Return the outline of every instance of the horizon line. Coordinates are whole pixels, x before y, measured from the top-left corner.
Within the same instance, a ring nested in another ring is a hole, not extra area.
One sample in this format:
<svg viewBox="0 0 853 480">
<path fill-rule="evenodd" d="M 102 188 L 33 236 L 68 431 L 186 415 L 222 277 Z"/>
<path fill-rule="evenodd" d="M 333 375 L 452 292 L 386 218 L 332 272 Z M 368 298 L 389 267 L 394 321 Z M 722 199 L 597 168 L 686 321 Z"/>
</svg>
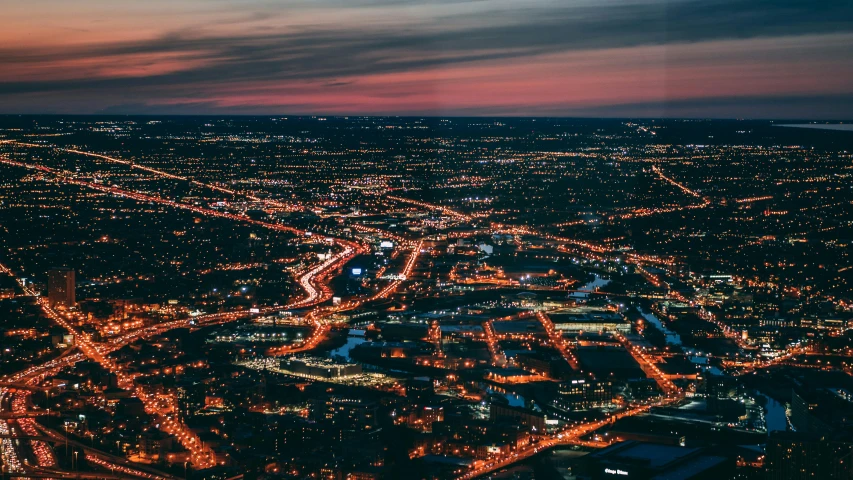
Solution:
<svg viewBox="0 0 853 480">
<path fill-rule="evenodd" d="M 495 115 L 428 115 L 406 114 L 340 114 L 306 113 L 257 114 L 245 113 L 166 113 L 162 114 L 152 113 L 0 113 L 0 117 L 175 117 L 179 118 L 198 117 L 228 118 L 232 117 L 255 118 L 275 118 L 288 117 L 309 118 L 320 117 L 340 119 L 356 118 L 445 119 L 512 119 L 521 120 L 525 119 L 536 120 L 540 119 L 557 120 L 653 120 L 698 121 L 741 121 L 786 122 L 797 121 L 807 123 L 817 122 L 831 124 L 853 124 L 853 116 L 849 119 L 834 119 L 826 118 L 822 119 L 795 117 L 706 117 L 698 116 L 694 117 L 662 116 L 657 117 L 643 116 L 577 116 Z"/>
</svg>

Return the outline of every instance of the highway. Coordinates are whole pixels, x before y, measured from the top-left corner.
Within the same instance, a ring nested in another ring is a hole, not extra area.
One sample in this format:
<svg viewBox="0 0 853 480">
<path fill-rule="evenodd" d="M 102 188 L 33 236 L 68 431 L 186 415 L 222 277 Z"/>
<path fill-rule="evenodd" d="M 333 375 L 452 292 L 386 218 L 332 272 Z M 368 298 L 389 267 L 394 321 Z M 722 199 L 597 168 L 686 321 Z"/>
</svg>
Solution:
<svg viewBox="0 0 853 480">
<path fill-rule="evenodd" d="M 45 144 L 45 145 L 20 142 L 13 140 L 7 140 L 2 143 L 12 143 L 19 146 L 34 148 L 53 148 L 59 151 L 77 154 L 100 159 L 112 163 L 125 165 L 132 169 L 144 171 L 165 178 L 175 180 L 188 182 L 194 185 L 235 196 L 241 196 L 253 201 L 259 202 L 279 208 L 291 211 L 304 210 L 301 206 L 285 203 L 274 200 L 259 197 L 255 194 L 250 192 L 242 192 L 215 184 L 202 182 L 185 176 L 178 175 L 159 169 L 154 168 L 128 160 L 97 153 L 70 148 L 59 147 Z"/>
<path fill-rule="evenodd" d="M 216 462 L 213 450 L 202 447 L 199 438 L 162 405 L 176 400 L 151 393 L 136 383 L 134 378 L 110 357 L 110 353 L 132 343 L 177 328 L 196 328 L 248 318 L 254 315 L 249 311 L 211 313 L 184 320 L 177 320 L 132 331 L 102 343 L 95 343 L 35 292 L 24 285 L 25 292 L 36 297 L 46 315 L 75 336 L 78 352 L 66 351 L 58 358 L 15 374 L 0 382 L 0 428 L 3 466 L 15 475 L 29 471 L 35 476 L 55 467 L 57 461 L 45 438 L 56 438 L 57 432 L 46 430 L 32 418 L 46 413 L 31 408 L 30 401 L 31 389 L 61 369 L 86 358 L 96 361 L 119 378 L 119 384 L 140 399 L 165 432 L 175 437 L 191 454 L 193 464 L 198 468 L 212 467 Z M 328 284 L 348 261 L 366 250 L 365 245 L 339 238 L 333 239 L 337 252 L 317 265 L 305 267 L 293 276 L 303 293 L 285 305 L 260 308 L 260 315 L 294 309 L 310 309 L 302 318 L 313 329 L 306 339 L 296 344 L 269 350 L 269 356 L 289 355 L 314 349 L 326 338 L 332 328 L 331 317 L 338 313 L 352 310 L 370 302 L 391 298 L 409 280 L 423 249 L 424 241 L 414 241 L 368 226 L 354 224 L 350 227 L 357 232 L 380 234 L 396 241 L 402 249 L 411 251 L 399 275 L 372 295 L 352 299 L 338 306 L 323 305 L 334 295 Z M 664 394 L 653 404 L 628 406 L 605 420 L 575 424 L 550 435 L 536 435 L 534 443 L 509 455 L 478 464 L 460 478 L 469 479 L 495 471 L 558 445 L 577 444 L 602 446 L 581 438 L 620 418 L 646 413 L 654 406 L 670 405 L 683 400 L 685 393 L 660 370 L 651 355 L 618 333 L 617 338 L 649 378 L 653 379 Z M 650 284 L 662 289 L 670 289 L 667 275 L 652 273 L 644 267 L 651 265 L 667 270 L 676 263 L 676 258 L 621 251 L 609 241 L 598 243 L 565 237 L 528 226 L 490 223 L 490 231 L 537 237 L 552 241 L 558 249 L 588 260 L 606 262 L 624 261 L 636 265 L 636 269 Z M 219 218 L 301 236 L 312 233 L 288 225 L 257 220 L 241 213 L 233 213 L 177 201 L 165 197 L 80 179 L 73 172 L 0 158 L 0 163 L 37 172 L 60 182 L 140 202 L 156 204 L 191 212 L 196 215 Z M 256 193 L 236 190 L 219 184 L 207 183 L 116 157 L 75 149 L 10 141 L 25 147 L 49 148 L 123 165 L 166 179 L 182 182 L 281 209 L 300 210 L 305 207 L 263 198 Z M 690 205 L 655 209 L 636 209 L 620 217 L 644 216 L 712 205 L 701 194 L 667 175 L 656 165 L 651 170 L 661 179 L 695 200 Z M 89 449 L 85 457 L 103 467 L 141 478 L 169 478 L 138 469 L 123 459 Z M 457 222 L 474 222 L 483 216 L 470 215 L 446 206 L 390 195 L 389 190 L 378 195 L 384 199 L 438 212 Z M 553 345 L 573 368 L 579 369 L 577 359 L 545 311 L 536 314 Z M 749 362 L 723 362 L 727 366 L 742 368 L 741 374 L 783 363 L 796 354 L 808 352 L 808 346 L 796 346 L 774 359 Z M 494 364 L 505 364 L 491 319 L 483 324 L 487 344 Z M 38 459 L 39 469 L 34 470 L 23 462 L 13 438 L 25 439 Z M 743 348 L 748 348 L 744 341 L 711 316 L 708 320 L 718 324 L 725 334 Z M 677 292 L 670 292 L 666 297 L 688 302 Z M 767 197 L 752 197 L 737 202 L 761 201 Z M 15 274 L 0 264 L 0 273 Z M 54 472 L 60 478 L 70 473 Z"/>
<path fill-rule="evenodd" d="M 458 477 L 458 480 L 467 480 L 482 476 L 496 471 L 557 446 L 584 443 L 580 438 L 620 419 L 648 412 L 653 405 L 646 405 L 627 408 L 612 415 L 606 419 L 593 422 L 582 423 L 567 427 L 556 433 L 534 437 L 536 441 L 509 455 L 490 460 L 476 466 L 471 470 Z M 672 397 L 659 401 L 653 406 L 661 406 L 673 403 L 681 398 Z"/>
<path fill-rule="evenodd" d="M 13 443 L 9 442 L 12 448 L 3 448 L 3 460 L 7 470 L 20 476 L 24 475 L 24 470 L 28 473 L 39 473 L 35 477 L 46 475 L 50 468 L 48 478 L 76 478 L 75 474 L 55 470 L 56 458 L 48 443 L 66 442 L 63 434 L 47 428 L 37 423 L 31 418 L 24 417 L 31 407 L 29 401 L 30 390 L 4 387 L 0 390 L 0 410 L 8 411 L 20 417 L 15 421 L 8 423 L 16 430 L 14 434 L 5 421 L 0 423 L 8 428 L 4 431 L 0 427 L 0 436 L 5 436 L 4 441 L 13 438 L 29 439 L 29 445 L 37 461 L 37 465 L 28 465 L 18 460 L 20 455 Z M 87 452 L 87 458 L 91 457 L 115 471 L 130 475 L 139 478 L 169 480 L 173 477 L 144 466 L 137 468 L 125 459 L 97 450 L 69 439 L 67 443 L 75 445 Z M 48 377 L 56 374 L 60 370 L 86 358 L 80 353 L 70 354 L 66 351 L 63 355 L 56 359 L 29 368 L 11 377 L 15 382 L 30 386 L 36 385 Z"/>
<path fill-rule="evenodd" d="M 670 184 L 674 186 L 686 194 L 697 198 L 701 198 L 701 195 L 697 192 L 689 188 L 685 184 L 680 183 L 668 176 L 664 174 L 658 166 L 652 166 L 652 171 L 658 175 L 661 179 Z"/>
<path fill-rule="evenodd" d="M 353 310 L 366 303 L 377 300 L 387 298 L 396 291 L 404 280 L 394 280 L 387 286 L 375 294 L 363 299 L 354 299 L 337 306 L 316 308 L 306 315 L 306 319 L 314 328 L 311 335 L 302 342 L 298 344 L 272 348 L 267 350 L 267 356 L 280 356 L 298 353 L 313 349 L 323 341 L 331 330 L 331 326 L 325 319 L 337 313 Z M 421 240 L 413 249 L 401 273 L 401 278 L 409 278 L 424 245 Z M 300 301 L 294 305 L 303 306 Z M 315 300 L 313 304 L 321 303 Z"/>
<path fill-rule="evenodd" d="M 97 345 L 70 323 L 58 312 L 50 307 L 44 298 L 38 297 L 38 293 L 24 285 L 25 293 L 37 297 L 44 313 L 56 323 L 74 335 L 79 348 L 85 356 L 98 362 L 106 369 L 118 377 L 120 387 L 130 390 L 145 404 L 146 411 L 158 418 L 163 431 L 174 436 L 191 455 L 192 463 L 198 468 L 205 468 L 215 465 L 215 456 L 212 451 L 203 447 L 198 437 L 170 414 L 163 413 L 160 404 L 161 399 L 135 384 L 132 376 L 126 373 L 113 361 L 108 357 L 108 353 L 141 338 L 152 336 L 175 328 L 213 324 L 245 318 L 248 314 L 223 313 L 172 322 L 132 332 L 105 344 Z M 337 269 L 357 253 L 356 247 L 347 244 L 342 251 L 302 274 L 298 280 L 306 293 L 305 297 L 282 307 L 270 308 L 266 311 L 296 308 L 311 306 L 325 301 L 331 294 L 326 284 L 317 282 L 318 278 L 325 279 L 328 272 Z M 330 327 L 319 319 L 319 315 L 311 313 L 316 325 L 313 335 L 293 351 L 313 349 L 325 336 Z M 17 465 L 17 458 L 10 457 L 4 464 L 9 465 Z M 10 269 L 3 265 L 0 271 L 11 275 Z"/>
<path fill-rule="evenodd" d="M 96 361 L 119 378 L 119 387 L 130 390 L 144 403 L 147 412 L 157 418 L 163 431 L 175 437 L 190 454 L 192 463 L 198 468 L 206 468 L 215 465 L 215 453 L 204 447 L 197 436 L 169 413 L 164 412 L 160 405 L 162 399 L 134 383 L 134 378 L 108 357 L 108 353 L 140 339 L 159 334 L 174 328 L 195 327 L 237 320 L 251 316 L 250 312 L 229 312 L 206 315 L 190 319 L 171 322 L 131 332 L 104 344 L 96 344 L 56 311 L 36 292 L 22 284 L 26 294 L 37 297 L 44 313 L 56 323 L 75 335 L 76 342 L 83 355 L 67 356 L 64 361 L 48 363 L 40 367 L 32 367 L 11 377 L 11 382 L 45 378 L 48 373 L 81 360 L 84 356 Z M 199 214 L 253 224 L 274 230 L 304 235 L 308 232 L 285 225 L 254 220 L 244 215 L 234 214 L 183 203 L 160 197 L 75 179 L 65 172 L 38 165 L 12 161 L 7 158 L 0 158 L 0 163 L 33 170 L 53 175 L 60 181 L 139 201 L 155 203 L 192 211 Z M 298 276 L 297 281 L 305 292 L 305 296 L 282 307 L 266 307 L 262 313 L 314 306 L 329 299 L 332 295 L 328 285 L 330 273 L 338 269 L 357 254 L 365 250 L 364 246 L 345 240 L 333 239 L 343 249 L 320 264 L 312 267 Z M 312 335 L 292 351 L 308 350 L 317 347 L 331 327 L 322 320 L 323 315 L 312 311 L 308 318 L 316 325 Z M 10 438 L 4 438 L 2 460 L 7 469 L 13 472 L 23 471 L 23 466 Z M 55 459 L 46 453 L 39 460 L 39 467 L 55 466 Z M 51 452 L 36 440 L 31 442 L 34 451 Z M 113 469 L 127 469 L 127 465 L 118 465 L 97 456 Z M 158 175 L 181 180 L 188 179 L 159 171 L 152 171 Z M 79 151 L 73 151 L 122 163 L 126 161 Z M 12 431 L 4 422 L 0 435 L 12 435 Z M 0 272 L 12 275 L 11 270 L 4 265 L 0 265 Z M 3 389 L 2 394 L 12 394 L 11 390 Z M 394 289 L 386 289 L 386 294 Z"/>
<path fill-rule="evenodd" d="M 470 221 L 474 219 L 474 216 L 467 215 L 448 207 L 443 206 L 420 201 L 403 197 L 395 196 L 386 194 L 384 197 L 391 200 L 403 203 L 407 203 L 431 210 L 438 211 L 459 221 Z"/>
<path fill-rule="evenodd" d="M 137 340 L 160 334 L 175 328 L 197 327 L 237 320 L 249 316 L 249 312 L 222 313 L 207 315 L 185 320 L 174 321 L 133 331 L 102 344 L 96 344 L 79 331 L 58 312 L 51 308 L 43 298 L 29 287 L 22 285 L 26 294 L 37 297 L 42 309 L 48 317 L 74 335 L 77 340 L 77 346 L 84 354 L 70 354 L 66 351 L 62 357 L 39 366 L 34 366 L 5 379 L 5 382 L 36 383 L 63 368 L 87 357 L 93 359 L 118 377 L 120 387 L 131 390 L 145 404 L 146 410 L 160 420 L 162 430 L 176 437 L 191 454 L 192 462 L 198 468 L 205 468 L 215 464 L 213 452 L 203 448 L 196 435 L 169 414 L 161 414 L 159 405 L 160 399 L 134 384 L 132 376 L 127 374 L 108 356 L 109 352 L 114 351 Z M 271 308 L 266 310 L 277 310 L 311 306 L 325 301 L 330 294 L 325 284 L 317 283 L 317 279 L 325 279 L 328 272 L 339 268 L 355 254 L 356 250 L 348 246 L 341 252 L 303 273 L 298 280 L 305 291 L 305 297 L 284 306 Z M 3 463 L 12 471 L 21 471 L 24 467 L 19 460 L 17 452 L 9 438 L 3 438 Z M 328 325 L 318 321 L 314 334 L 299 347 L 304 350 L 314 348 L 328 333 Z M 39 456 L 39 466 L 44 467 L 55 465 L 55 459 L 48 455 L 49 451 L 33 440 L 33 450 L 45 452 L 44 456 Z M 96 456 L 100 462 L 111 465 L 111 469 L 128 470 L 127 465 L 116 464 L 113 459 L 106 459 Z M 0 401 L 4 395 L 16 393 L 4 387 L 0 391 Z M 4 265 L 0 265 L 0 272 L 12 275 L 11 270 Z M 0 431 L 0 435 L 11 435 L 11 430 L 2 422 L 7 431 Z M 26 410 L 17 409 L 18 416 Z M 20 392 L 15 398 L 24 398 Z M 29 391 L 19 390 L 27 395 Z"/>
<path fill-rule="evenodd" d="M 201 447 L 201 443 L 193 433 L 168 413 L 161 413 L 158 398 L 135 385 L 132 377 L 124 372 L 108 357 L 108 353 L 136 340 L 167 331 L 172 328 L 195 327 L 237 320 L 252 315 L 247 312 L 226 312 L 199 316 L 193 319 L 171 322 L 126 334 L 105 344 L 98 345 L 82 335 L 66 320 L 40 299 L 46 314 L 58 324 L 79 336 L 78 346 L 85 356 L 93 359 L 118 376 L 122 387 L 130 389 L 144 402 L 147 411 L 159 419 L 163 430 L 175 436 L 191 454 L 193 464 L 202 469 L 215 463 L 213 452 Z M 142 202 L 150 202 L 191 211 L 196 214 L 227 219 L 300 235 L 308 233 L 286 225 L 257 220 L 241 215 L 178 202 L 165 198 L 76 179 L 68 173 L 41 166 L 1 159 L 2 163 L 38 171 L 54 176 L 59 181 Z M 313 349 L 326 337 L 331 328 L 327 318 L 336 313 L 354 309 L 367 302 L 390 297 L 410 276 L 423 247 L 423 242 L 411 245 L 412 251 L 398 279 L 393 281 L 374 295 L 361 299 L 355 299 L 336 307 L 318 307 L 310 311 L 304 319 L 314 327 L 311 335 L 299 344 L 272 351 L 271 355 L 285 355 Z M 327 284 L 332 274 L 353 257 L 364 250 L 363 245 L 340 239 L 334 239 L 341 250 L 330 258 L 298 275 L 297 281 L 306 294 L 302 297 L 281 307 L 266 307 L 260 311 L 265 314 L 288 309 L 314 307 L 326 301 L 332 296 Z M 581 437 L 605 425 L 606 420 L 576 425 L 551 436 L 541 436 L 536 444 L 516 452 L 512 456 L 484 464 L 467 473 L 461 478 L 472 478 L 501 468 L 557 445 L 581 442 Z M 518 234 L 535 235 L 578 248 L 580 252 L 598 261 L 613 252 L 602 246 L 537 232 L 528 228 L 497 225 L 498 230 Z M 680 400 L 681 394 L 660 373 L 654 371 L 654 365 L 644 359 L 642 353 L 629 349 L 642 365 L 669 395 L 658 404 L 668 404 Z M 571 364 L 576 365 L 576 360 L 545 314 L 540 312 L 539 317 L 555 346 Z M 409 202 L 427 208 L 436 209 L 459 220 L 469 221 L 473 218 L 450 209 L 414 201 Z M 627 409 L 614 415 L 610 420 L 649 411 L 649 405 Z M 14 468 L 23 468 L 13 450 L 3 448 L 5 455 L 8 451 L 9 458 L 4 458 L 4 464 Z M 638 263 L 659 263 L 662 259 L 635 255 L 631 260 Z M 112 459 L 94 456 L 111 467 L 131 468 L 117 463 Z M 354 230 L 384 233 L 370 227 L 354 226 Z M 46 457 L 39 462 L 43 466 L 51 465 L 51 459 Z M 401 197 L 388 197 L 393 200 L 407 201 Z M 68 356 L 79 360 L 83 356 Z M 399 243 L 407 241 L 397 237 Z M 73 363 L 68 359 L 63 365 Z M 182 176 L 177 180 L 188 180 Z"/>
<path fill-rule="evenodd" d="M 558 433 L 536 437 L 538 441 L 508 456 L 492 460 L 476 466 L 471 470 L 460 476 L 459 480 L 472 479 L 504 468 L 555 446 L 582 443 L 580 438 L 618 419 L 647 412 L 654 405 L 642 405 L 628 408 L 611 416 L 607 420 L 578 424 L 564 429 Z M 604 246 L 537 231 L 528 227 L 493 223 L 491 227 L 496 231 L 518 235 L 529 235 L 552 240 L 560 244 L 566 250 L 597 261 L 605 261 L 609 259 L 606 255 L 617 255 L 622 254 Z M 684 399 L 684 393 L 661 374 L 650 360 L 641 352 L 628 345 L 628 349 L 644 370 L 648 369 L 666 394 L 655 405 L 659 406 L 672 404 Z M 577 361 L 553 324 L 544 312 L 540 312 L 536 315 L 545 328 L 553 344 L 573 367 L 577 368 Z M 460 213 L 450 208 L 395 196 L 385 195 L 388 199 L 411 204 L 443 213 L 460 221 L 471 221 L 474 217 Z M 675 263 L 672 259 L 629 253 L 625 256 L 627 261 L 638 265 L 647 264 L 666 267 Z M 497 356 L 496 345 L 490 345 L 493 361 Z M 486 326 L 487 338 L 489 332 Z"/>
<path fill-rule="evenodd" d="M 675 259 L 629 252 L 622 252 L 608 246 L 548 233 L 526 226 L 505 224 L 493 222 L 489 225 L 494 232 L 516 235 L 529 235 L 553 241 L 561 245 L 564 251 L 575 254 L 594 261 L 611 261 L 624 255 L 627 262 L 637 264 L 648 264 L 664 268 L 670 266 L 675 263 Z M 385 194 L 384 198 L 398 202 L 411 204 L 429 210 L 436 211 L 451 217 L 458 221 L 472 222 L 477 217 L 462 213 L 448 207 L 392 195 Z M 686 189 L 684 186 L 676 183 L 681 188 Z M 699 194 L 687 189 L 692 194 Z"/>
<path fill-rule="evenodd" d="M 0 159 L 1 162 L 54 175 L 61 181 L 119 196 L 145 202 L 152 202 L 189 210 L 195 213 L 249 223 L 267 228 L 302 235 L 306 233 L 292 227 L 255 220 L 245 216 L 182 203 L 160 197 L 84 181 L 70 177 L 67 173 L 41 166 Z M 371 297 L 351 301 L 337 307 L 319 307 L 308 313 L 305 318 L 314 328 L 311 335 L 301 343 L 272 351 L 271 355 L 285 355 L 313 349 L 325 338 L 331 328 L 326 318 L 335 313 L 353 309 L 367 302 L 390 297 L 409 276 L 424 245 L 420 242 L 412 248 L 412 252 L 401 274 L 401 280 L 395 280 Z M 337 239 L 342 251 L 304 273 L 297 280 L 306 293 L 304 297 L 282 307 L 270 307 L 263 309 L 263 314 L 282 309 L 303 308 L 320 304 L 331 296 L 325 277 L 362 250 L 360 245 Z M 552 436 L 544 436 L 535 444 L 504 459 L 484 464 L 461 478 L 472 478 L 501 468 L 553 446 L 580 441 L 581 437 L 605 425 L 605 420 L 574 426 Z M 582 254 L 592 256 L 594 260 L 604 260 L 606 254 L 614 253 L 606 247 L 572 239 L 541 233 L 525 227 L 493 225 L 497 230 L 518 234 L 535 235 L 579 248 Z M 193 454 L 194 463 L 200 466 L 211 463 L 210 452 L 201 451 L 197 440 L 177 422 L 167 416 L 164 420 L 164 429 L 176 435 Z M 661 386 L 667 394 L 661 405 L 677 401 L 680 397 L 679 391 L 638 351 L 626 345 L 641 365 Z M 538 316 L 555 346 L 569 363 L 576 367 L 577 361 L 547 315 L 540 312 Z M 88 356 L 100 362 L 107 368 L 120 374 L 123 386 L 133 386 L 133 379 L 123 373 L 96 347 L 85 341 L 79 346 Z M 449 208 L 393 196 L 386 196 L 391 200 L 414 204 L 432 210 L 437 210 L 460 221 L 469 221 L 474 218 Z M 220 313 L 195 318 L 198 323 L 230 321 L 248 316 L 244 313 Z M 644 405 L 617 413 L 614 418 L 646 412 L 649 407 Z M 635 255 L 629 259 L 637 263 L 662 263 L 660 258 Z M 112 347 L 128 343 L 146 334 L 134 333 L 114 342 Z M 135 392 L 148 406 L 155 400 L 141 390 Z M 150 172 L 180 180 L 190 180 L 160 171 Z M 354 226 L 354 230 L 382 232 L 369 227 Z M 162 328 L 178 328 L 178 323 Z M 57 323 L 63 324 L 62 318 L 56 318 Z M 107 156 L 108 161 L 120 161 Z M 66 323 L 65 327 L 72 331 L 72 327 Z M 398 237 L 397 242 L 406 241 Z"/>
</svg>

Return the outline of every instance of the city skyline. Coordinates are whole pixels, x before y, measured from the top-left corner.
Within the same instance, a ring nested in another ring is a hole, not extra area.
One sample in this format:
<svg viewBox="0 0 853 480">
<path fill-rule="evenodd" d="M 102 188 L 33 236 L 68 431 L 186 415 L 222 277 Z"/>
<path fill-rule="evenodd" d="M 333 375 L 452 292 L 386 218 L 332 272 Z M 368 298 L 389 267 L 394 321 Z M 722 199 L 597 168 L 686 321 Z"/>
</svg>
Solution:
<svg viewBox="0 0 853 480">
<path fill-rule="evenodd" d="M 100 0 L 68 3 L 51 1 L 5 6 L 9 26 L 1 34 L 0 113 L 114 114 L 401 115 L 462 116 L 650 117 L 847 119 L 853 103 L 853 9 L 848 2 L 768 1 L 664 1 L 562 2 L 450 1 L 428 4 L 407 1 L 325 2 L 210 2 L 188 1 L 109 4 Z"/>
<path fill-rule="evenodd" d="M 780 480 L 801 472 L 827 480 L 848 479 L 853 448 L 853 280 L 850 166 L 853 137 L 837 123 L 784 128 L 772 121 L 346 117 L 188 117 L 0 116 L 0 336 L 4 342 L 0 362 L 0 469 L 21 476 L 158 479 L 364 480 L 525 478 L 606 480 L 622 471 L 635 478 Z"/>
<path fill-rule="evenodd" d="M 0 52 L 0 477 L 129 480 L 765 480 L 853 479 L 853 115 L 853 2 L 847 0 L 485 0 L 39 0 L 3 5 Z"/>
</svg>

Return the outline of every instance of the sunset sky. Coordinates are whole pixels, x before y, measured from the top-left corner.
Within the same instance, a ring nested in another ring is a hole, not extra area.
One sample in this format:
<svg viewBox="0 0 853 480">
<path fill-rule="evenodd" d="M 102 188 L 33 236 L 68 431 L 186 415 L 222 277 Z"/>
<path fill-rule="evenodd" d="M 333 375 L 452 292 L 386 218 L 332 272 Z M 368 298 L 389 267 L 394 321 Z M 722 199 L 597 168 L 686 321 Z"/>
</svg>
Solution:
<svg viewBox="0 0 853 480">
<path fill-rule="evenodd" d="M 448 0 L 314 0 L 292 1 L 256 0 L 35 0 L 3 2 L 0 24 L 0 113 L 243 114 L 336 114 L 705 117 L 843 119 L 853 118 L 853 0 Z"/>
</svg>

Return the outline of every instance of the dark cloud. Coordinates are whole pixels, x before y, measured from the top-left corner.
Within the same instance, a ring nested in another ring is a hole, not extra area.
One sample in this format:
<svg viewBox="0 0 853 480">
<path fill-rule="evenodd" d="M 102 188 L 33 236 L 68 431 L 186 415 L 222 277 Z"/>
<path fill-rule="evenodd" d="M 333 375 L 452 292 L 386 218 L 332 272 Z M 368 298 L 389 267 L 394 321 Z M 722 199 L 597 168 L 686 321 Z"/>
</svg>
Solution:
<svg viewBox="0 0 853 480">
<path fill-rule="evenodd" d="M 324 83 L 324 86 L 331 87 L 338 87 L 342 86 L 351 85 L 355 82 L 352 81 L 332 81 Z"/>
<path fill-rule="evenodd" d="M 845 95 L 781 95 L 757 97 L 722 97 L 654 102 L 617 103 L 592 107 L 576 107 L 556 104 L 549 108 L 490 106 L 459 108 L 438 107 L 429 109 L 412 110 L 407 114 L 429 116 L 530 116 L 553 117 L 638 118 L 738 118 L 761 119 L 826 120 L 850 121 L 853 110 L 853 94 Z M 206 115 L 271 115 L 269 109 L 262 105 L 223 107 L 213 102 L 199 101 L 176 105 L 153 105 L 142 103 L 122 103 L 92 112 L 97 114 L 140 115 L 179 115 L 188 113 Z M 348 115 L 352 112 L 337 110 L 316 111 L 314 105 L 302 103 L 275 106 L 280 112 L 295 115 Z M 399 115 L 398 111 L 372 112 L 377 115 Z M 50 113 L 38 111 L 34 113 Z"/>
<path fill-rule="evenodd" d="M 64 80 L 10 81 L 0 82 L 0 96 L 34 93 L 88 91 L 110 92 L 127 91 L 153 99 L 165 92 L 172 97 L 202 96 L 208 87 L 258 82 L 321 81 L 328 86 L 345 85 L 338 78 L 407 71 L 477 62 L 522 59 L 547 53 L 748 38 L 853 32 L 853 2 L 844 0 L 686 0 L 573 5 L 569 2 L 524 7 L 524 1 L 515 9 L 475 9 L 475 13 L 450 16 L 437 15 L 421 23 L 377 26 L 303 27 L 282 32 L 211 36 L 192 29 L 172 32 L 153 40 L 53 50 L 13 50 L 0 48 L 0 64 L 10 66 L 138 55 L 178 54 L 201 65 L 172 73 L 125 77 Z M 235 23 L 263 18 L 261 14 L 235 15 Z M 829 61 L 853 62 L 853 52 Z M 403 0 L 374 1 L 378 4 L 406 4 Z"/>
<path fill-rule="evenodd" d="M 775 95 L 752 97 L 718 97 L 650 102 L 615 104 L 572 110 L 578 116 L 600 117 L 669 118 L 731 118 L 774 119 L 791 118 L 805 120 L 819 119 L 828 120 L 850 120 L 853 109 L 853 93 L 834 95 Z"/>
</svg>

